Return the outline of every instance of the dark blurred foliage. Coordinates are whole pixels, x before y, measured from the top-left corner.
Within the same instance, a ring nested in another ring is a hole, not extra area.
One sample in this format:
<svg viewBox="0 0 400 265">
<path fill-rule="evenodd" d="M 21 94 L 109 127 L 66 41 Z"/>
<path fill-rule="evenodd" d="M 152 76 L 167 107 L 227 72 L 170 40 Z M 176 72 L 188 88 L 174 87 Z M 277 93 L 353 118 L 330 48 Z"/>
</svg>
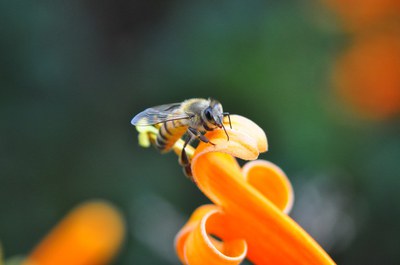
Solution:
<svg viewBox="0 0 400 265">
<path fill-rule="evenodd" d="M 400 209 L 398 205 L 400 182 L 400 130 L 398 116 L 380 120 L 369 120 L 354 113 L 337 96 L 332 87 L 331 72 L 335 59 L 349 42 L 349 37 L 342 33 L 332 13 L 317 2 L 295 1 L 127 1 L 0 1 L 0 168 L 0 237 L 6 257 L 28 253 L 56 222 L 76 204 L 90 198 L 104 198 L 116 204 L 126 216 L 129 234 L 115 264 L 177 264 L 173 246 L 173 236 L 196 206 L 209 202 L 189 180 L 184 177 L 174 154 L 160 156 L 155 150 L 138 148 L 136 131 L 129 123 L 134 114 L 150 106 L 181 101 L 193 97 L 214 97 L 222 102 L 225 110 L 245 116 L 255 121 L 266 131 L 270 146 L 269 152 L 260 156 L 279 165 L 293 182 L 296 198 L 292 216 L 341 264 L 399 264 Z"/>
</svg>

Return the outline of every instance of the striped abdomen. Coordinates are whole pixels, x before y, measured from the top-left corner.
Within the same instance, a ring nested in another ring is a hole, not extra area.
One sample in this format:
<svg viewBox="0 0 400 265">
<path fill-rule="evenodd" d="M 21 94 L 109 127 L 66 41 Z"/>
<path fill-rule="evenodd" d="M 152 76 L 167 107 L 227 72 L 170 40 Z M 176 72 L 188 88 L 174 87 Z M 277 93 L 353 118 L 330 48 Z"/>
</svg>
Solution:
<svg viewBox="0 0 400 265">
<path fill-rule="evenodd" d="M 187 130 L 187 126 L 183 124 L 180 120 L 172 120 L 164 123 L 160 126 L 158 135 L 157 136 L 155 143 L 156 148 L 163 152 L 165 152 L 169 151 L 176 142 L 177 141 L 185 134 Z"/>
</svg>

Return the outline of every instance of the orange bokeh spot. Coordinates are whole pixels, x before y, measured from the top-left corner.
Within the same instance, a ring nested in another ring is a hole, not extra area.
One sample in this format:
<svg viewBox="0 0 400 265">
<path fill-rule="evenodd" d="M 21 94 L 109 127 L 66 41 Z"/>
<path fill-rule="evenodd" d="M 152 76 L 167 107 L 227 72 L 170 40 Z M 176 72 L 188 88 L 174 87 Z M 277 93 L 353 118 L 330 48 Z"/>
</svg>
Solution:
<svg viewBox="0 0 400 265">
<path fill-rule="evenodd" d="M 322 0 L 332 9 L 338 14 L 339 18 L 343 23 L 344 28 L 353 31 L 362 30 L 367 29 L 380 24 L 399 20 L 400 14 L 400 0 Z"/>
<path fill-rule="evenodd" d="M 113 206 L 108 203 L 100 201 L 94 201 L 80 205 L 68 214 L 40 243 L 27 258 L 23 265 L 98 265 L 107 264 L 116 253 L 120 246 L 124 236 L 125 228 L 124 223 L 120 214 Z"/>
<path fill-rule="evenodd" d="M 339 58 L 334 71 L 334 82 L 338 93 L 352 108 L 365 117 L 379 119 L 390 117 L 400 112 L 400 32 L 394 32 L 384 33 L 372 33 L 367 36 L 360 36 L 356 38 L 350 48 Z"/>
</svg>

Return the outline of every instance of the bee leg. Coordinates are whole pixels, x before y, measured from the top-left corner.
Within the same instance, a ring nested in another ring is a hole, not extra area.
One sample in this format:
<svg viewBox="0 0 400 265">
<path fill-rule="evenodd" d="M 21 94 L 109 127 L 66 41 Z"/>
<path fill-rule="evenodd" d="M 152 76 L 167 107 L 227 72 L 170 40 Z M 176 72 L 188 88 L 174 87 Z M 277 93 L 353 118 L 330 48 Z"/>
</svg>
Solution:
<svg viewBox="0 0 400 265">
<path fill-rule="evenodd" d="M 194 181 L 193 176 L 192 178 L 191 164 L 185 150 L 185 148 L 193 139 L 193 137 L 195 137 L 202 141 L 206 143 L 211 143 L 209 144 L 216 145 L 209 140 L 209 139 L 194 128 L 189 127 L 188 129 L 188 133 L 185 140 L 181 153 L 180 160 L 180 164 L 181 164 L 183 168 L 184 174 L 188 177 L 193 181 Z"/>
<path fill-rule="evenodd" d="M 181 153 L 181 155 L 179 161 L 179 162 L 183 168 L 183 171 L 186 176 L 193 181 L 194 181 L 192 176 L 191 165 L 189 159 L 185 150 L 185 148 L 190 142 L 193 138 L 193 137 L 190 132 L 189 133 L 186 137 Z"/>
<path fill-rule="evenodd" d="M 180 160 L 180 164 L 185 167 L 189 165 L 190 166 L 189 158 L 188 157 L 185 150 L 186 147 L 190 142 L 193 138 L 192 139 L 192 135 L 188 134 L 186 137 L 181 153 Z"/>
<path fill-rule="evenodd" d="M 190 164 L 183 166 L 183 171 L 186 176 L 191 180 L 194 181 L 192 173 L 191 166 Z"/>
<path fill-rule="evenodd" d="M 197 130 L 193 128 L 189 127 L 188 130 L 196 137 L 201 141 L 207 143 L 211 143 L 209 144 L 216 145 L 213 143 L 205 136 L 200 132 Z"/>
</svg>

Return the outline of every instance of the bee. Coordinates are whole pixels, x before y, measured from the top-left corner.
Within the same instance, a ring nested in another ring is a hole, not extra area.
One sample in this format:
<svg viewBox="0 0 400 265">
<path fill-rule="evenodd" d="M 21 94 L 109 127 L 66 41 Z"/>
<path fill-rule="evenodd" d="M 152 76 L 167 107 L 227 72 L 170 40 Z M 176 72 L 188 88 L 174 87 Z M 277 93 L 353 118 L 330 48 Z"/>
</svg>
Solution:
<svg viewBox="0 0 400 265">
<path fill-rule="evenodd" d="M 164 152 L 170 151 L 174 144 L 186 134 L 182 151 L 180 157 L 180 163 L 184 168 L 186 175 L 191 176 L 190 167 L 190 162 L 184 148 L 195 138 L 203 142 L 214 145 L 204 134 L 208 131 L 219 129 L 223 129 L 229 142 L 229 136 L 223 123 L 224 116 L 228 116 L 231 129 L 232 127 L 230 117 L 228 112 L 224 112 L 221 103 L 214 99 L 209 99 L 195 98 L 186 100 L 180 103 L 175 103 L 162 105 L 149 108 L 139 113 L 131 120 L 131 124 L 135 126 L 146 126 L 153 125 L 158 127 L 158 133 L 156 139 L 153 144 L 159 151 Z"/>
</svg>

